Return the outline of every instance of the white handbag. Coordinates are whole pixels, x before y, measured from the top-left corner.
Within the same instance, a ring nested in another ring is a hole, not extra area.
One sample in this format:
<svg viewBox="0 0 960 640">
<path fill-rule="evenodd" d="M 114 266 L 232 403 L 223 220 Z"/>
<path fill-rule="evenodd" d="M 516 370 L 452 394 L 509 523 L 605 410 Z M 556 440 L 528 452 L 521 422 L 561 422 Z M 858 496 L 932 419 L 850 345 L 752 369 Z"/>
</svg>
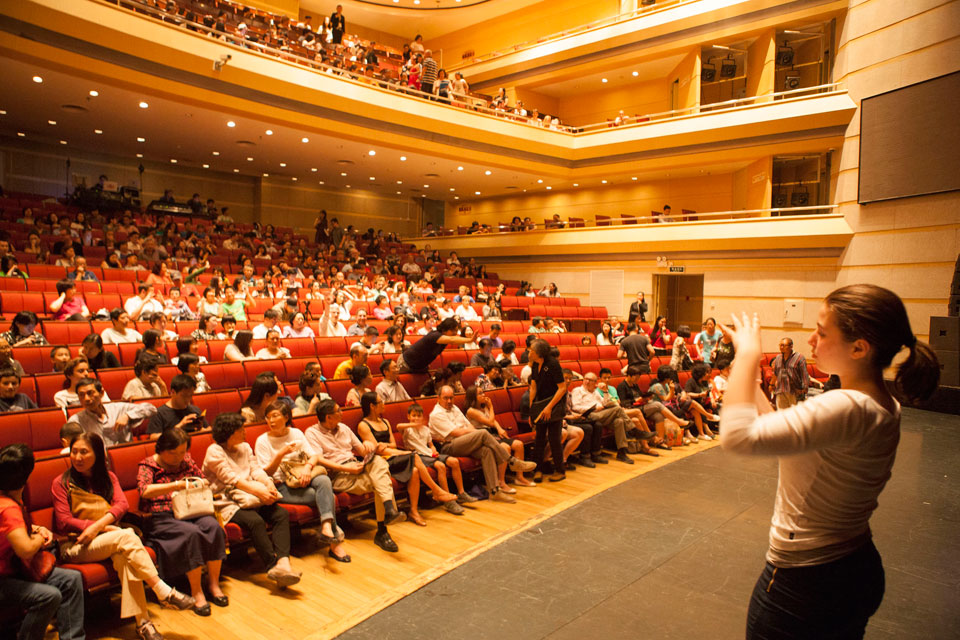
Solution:
<svg viewBox="0 0 960 640">
<path fill-rule="evenodd" d="M 181 520 L 194 518 L 205 515 L 213 516 L 215 512 L 213 494 L 211 488 L 203 483 L 201 478 L 195 477 L 189 477 L 184 479 L 185 486 L 183 490 L 178 490 L 171 494 L 171 500 L 174 517 Z"/>
</svg>

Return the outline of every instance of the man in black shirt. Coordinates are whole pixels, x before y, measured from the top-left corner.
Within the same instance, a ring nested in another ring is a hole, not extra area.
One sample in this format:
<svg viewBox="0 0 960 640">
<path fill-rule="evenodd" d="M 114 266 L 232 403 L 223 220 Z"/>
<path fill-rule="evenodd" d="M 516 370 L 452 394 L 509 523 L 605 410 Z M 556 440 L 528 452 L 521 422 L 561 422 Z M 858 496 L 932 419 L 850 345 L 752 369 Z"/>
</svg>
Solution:
<svg viewBox="0 0 960 640">
<path fill-rule="evenodd" d="M 336 10 L 331 16 L 330 22 L 330 26 L 332 33 L 332 43 L 336 45 L 341 44 L 343 35 L 345 31 L 345 18 L 342 12 L 342 5 L 337 5 Z"/>
<path fill-rule="evenodd" d="M 628 366 L 640 366 L 640 373 L 650 373 L 650 368 L 649 360 L 656 354 L 652 346 L 649 339 L 645 334 L 640 333 L 638 326 L 634 323 L 629 323 L 627 327 L 628 336 L 621 340 L 619 347 L 628 360 Z"/>
<path fill-rule="evenodd" d="M 535 429 L 534 459 L 538 465 L 536 477 L 542 478 L 544 453 L 548 439 L 553 458 L 554 473 L 548 480 L 555 482 L 565 479 L 565 472 L 562 445 L 562 427 L 567 387 L 559 362 L 552 354 L 550 345 L 545 340 L 537 339 L 532 342 L 529 349 L 531 368 L 530 381 L 530 413 L 531 423 Z"/>
<path fill-rule="evenodd" d="M 207 427 L 204 413 L 196 406 L 191 403 L 197 382 L 187 374 L 178 374 L 172 379 L 170 387 L 172 393 L 170 400 L 158 408 L 156 413 L 151 418 L 146 431 L 150 434 L 159 434 L 170 427 L 178 427 L 188 432 L 196 431 Z"/>
<path fill-rule="evenodd" d="M 19 392 L 21 381 L 21 377 L 12 367 L 4 366 L 0 371 L 0 412 L 19 411 L 36 409 L 38 407 L 33 400 L 24 394 Z"/>
<path fill-rule="evenodd" d="M 426 334 L 403 352 L 397 360 L 400 373 L 427 373 L 430 364 L 445 350 L 447 344 L 461 345 L 471 342 L 472 338 L 458 336 L 458 321 L 454 318 L 447 318 L 438 325 L 437 329 Z"/>
<path fill-rule="evenodd" d="M 647 400 L 640 408 L 646 421 L 654 424 L 654 429 L 661 443 L 665 443 L 666 437 L 666 428 L 665 421 L 669 419 L 676 425 L 686 427 L 690 421 L 679 418 L 660 402 L 652 398 Z M 629 365 L 626 372 L 626 378 L 616 387 L 621 406 L 625 408 L 636 408 L 636 402 L 646 395 L 641 389 L 638 383 L 642 372 L 639 366 Z M 655 442 L 655 446 L 659 448 L 667 447 Z"/>
</svg>

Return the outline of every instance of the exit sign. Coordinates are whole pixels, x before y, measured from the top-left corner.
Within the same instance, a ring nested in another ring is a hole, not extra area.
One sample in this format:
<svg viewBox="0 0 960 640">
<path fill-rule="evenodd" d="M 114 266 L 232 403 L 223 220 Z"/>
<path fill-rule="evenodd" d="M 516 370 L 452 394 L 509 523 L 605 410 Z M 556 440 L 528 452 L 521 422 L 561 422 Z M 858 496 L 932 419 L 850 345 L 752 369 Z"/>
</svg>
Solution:
<svg viewBox="0 0 960 640">
<path fill-rule="evenodd" d="M 670 266 L 669 268 L 669 272 L 672 273 L 684 273 L 685 271 L 685 267 L 683 266 Z"/>
</svg>

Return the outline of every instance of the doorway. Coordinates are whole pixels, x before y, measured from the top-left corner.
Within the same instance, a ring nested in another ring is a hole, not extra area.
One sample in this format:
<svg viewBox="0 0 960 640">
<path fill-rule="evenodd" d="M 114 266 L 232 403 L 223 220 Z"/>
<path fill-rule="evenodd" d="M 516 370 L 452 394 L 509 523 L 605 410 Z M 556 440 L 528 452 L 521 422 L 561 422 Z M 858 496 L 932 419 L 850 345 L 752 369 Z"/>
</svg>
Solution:
<svg viewBox="0 0 960 640">
<path fill-rule="evenodd" d="M 667 325 L 671 332 L 675 332 L 680 325 L 687 325 L 694 334 L 699 332 L 703 317 L 703 297 L 704 275 L 658 275 L 654 274 L 653 279 L 653 307 L 647 317 L 652 326 L 657 316 L 664 315 L 667 319 Z"/>
</svg>

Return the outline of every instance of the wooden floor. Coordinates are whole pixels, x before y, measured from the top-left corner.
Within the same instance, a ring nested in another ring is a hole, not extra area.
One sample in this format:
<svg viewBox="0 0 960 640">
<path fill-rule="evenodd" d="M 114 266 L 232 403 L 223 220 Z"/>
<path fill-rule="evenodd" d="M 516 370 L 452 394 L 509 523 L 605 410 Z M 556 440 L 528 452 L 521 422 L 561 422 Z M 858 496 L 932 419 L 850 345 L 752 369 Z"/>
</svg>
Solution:
<svg viewBox="0 0 960 640">
<path fill-rule="evenodd" d="M 659 459 L 636 454 L 634 466 L 615 462 L 592 469 L 578 468 L 561 483 L 544 483 L 534 488 L 517 487 L 517 504 L 480 501 L 463 516 L 454 516 L 439 508 L 421 511 L 429 526 L 420 528 L 409 521 L 392 526 L 389 531 L 401 550 L 395 554 L 384 552 L 372 543 L 376 524 L 359 514 L 352 519 L 346 546 L 354 562 L 342 565 L 326 556 L 326 547 L 317 543 L 310 529 L 294 541 L 292 565 L 304 573 L 301 583 L 284 591 L 276 590 L 263 573 L 251 574 L 244 567 L 260 565 L 255 558 L 226 563 L 222 585 L 232 604 L 224 610 L 213 606 L 213 615 L 204 619 L 190 612 L 170 611 L 151 604 L 151 614 L 167 640 L 235 637 L 253 640 L 301 639 L 320 640 L 335 636 L 493 546 L 606 489 L 671 462 L 717 445 L 716 441 L 661 452 Z M 132 620 L 119 624 L 117 594 L 112 595 L 112 603 L 105 598 L 88 608 L 88 638 L 136 638 Z"/>
</svg>

